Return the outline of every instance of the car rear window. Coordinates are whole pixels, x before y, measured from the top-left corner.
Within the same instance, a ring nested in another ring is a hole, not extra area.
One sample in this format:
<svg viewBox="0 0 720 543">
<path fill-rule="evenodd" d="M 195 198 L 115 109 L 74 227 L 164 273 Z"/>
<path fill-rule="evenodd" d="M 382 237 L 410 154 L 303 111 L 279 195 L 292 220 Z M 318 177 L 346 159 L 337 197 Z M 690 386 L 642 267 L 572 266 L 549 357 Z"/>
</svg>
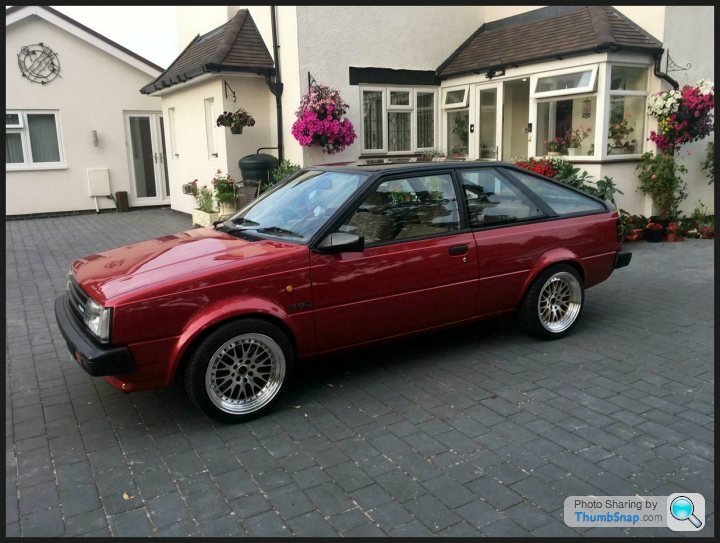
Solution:
<svg viewBox="0 0 720 543">
<path fill-rule="evenodd" d="M 529 174 L 509 169 L 502 169 L 507 173 L 511 175 L 525 186 L 536 194 L 559 215 L 569 215 L 598 212 L 607 210 L 604 205 L 591 197 L 583 195 L 575 191 Z"/>
</svg>

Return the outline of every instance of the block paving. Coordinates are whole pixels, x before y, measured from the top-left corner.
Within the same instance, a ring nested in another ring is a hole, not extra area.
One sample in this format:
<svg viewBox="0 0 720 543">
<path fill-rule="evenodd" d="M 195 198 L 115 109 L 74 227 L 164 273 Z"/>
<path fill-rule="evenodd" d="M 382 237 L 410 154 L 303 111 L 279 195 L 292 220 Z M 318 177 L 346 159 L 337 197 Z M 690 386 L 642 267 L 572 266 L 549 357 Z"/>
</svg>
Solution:
<svg viewBox="0 0 720 543">
<path fill-rule="evenodd" d="M 163 209 L 6 222 L 6 536 L 476 536 L 685 535 L 662 528 L 608 529 L 568 528 L 563 522 L 563 499 L 570 495 L 664 495 L 681 491 L 702 493 L 707 501 L 706 537 L 714 533 L 714 442 L 713 241 L 703 240 L 656 244 L 626 244 L 634 253 L 632 264 L 587 293 L 584 315 L 574 334 L 560 341 L 546 342 L 526 336 L 510 317 L 302 365 L 292 388 L 272 413 L 244 425 L 226 425 L 210 420 L 192 406 L 180 387 L 127 395 L 82 371 L 72 360 L 54 319 L 53 300 L 64 290 L 67 270 L 72 259 L 117 246 L 188 229 L 189 217 Z"/>
</svg>

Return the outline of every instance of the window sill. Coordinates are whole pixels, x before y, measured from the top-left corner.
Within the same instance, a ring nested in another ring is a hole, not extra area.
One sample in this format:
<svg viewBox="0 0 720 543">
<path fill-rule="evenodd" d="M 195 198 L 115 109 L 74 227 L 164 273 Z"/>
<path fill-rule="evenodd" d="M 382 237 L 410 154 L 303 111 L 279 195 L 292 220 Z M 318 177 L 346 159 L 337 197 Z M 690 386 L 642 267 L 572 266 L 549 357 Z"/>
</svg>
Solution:
<svg viewBox="0 0 720 543">
<path fill-rule="evenodd" d="M 33 165 L 24 165 L 13 166 L 6 163 L 6 172 L 25 171 L 53 170 L 64 170 L 68 169 L 67 164 L 59 164 L 55 163 L 46 165 L 39 165 L 41 164 Z"/>
</svg>

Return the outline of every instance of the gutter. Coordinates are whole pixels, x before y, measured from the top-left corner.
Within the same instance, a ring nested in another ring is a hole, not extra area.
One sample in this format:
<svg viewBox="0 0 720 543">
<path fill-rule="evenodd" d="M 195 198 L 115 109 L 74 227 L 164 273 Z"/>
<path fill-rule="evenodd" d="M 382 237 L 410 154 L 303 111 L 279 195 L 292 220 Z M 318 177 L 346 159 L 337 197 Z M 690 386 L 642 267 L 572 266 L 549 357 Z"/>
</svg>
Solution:
<svg viewBox="0 0 720 543">
<path fill-rule="evenodd" d="M 281 72 L 279 54 L 279 48 L 277 32 L 276 6 L 271 4 L 271 20 L 273 48 L 273 55 L 275 63 L 275 79 L 273 83 L 270 87 L 271 92 L 275 95 L 276 102 L 277 134 L 278 148 L 278 160 L 282 161 L 284 157 L 283 130 L 282 113 L 282 102 L 281 97 L 283 89 L 283 85 L 281 77 Z"/>
</svg>

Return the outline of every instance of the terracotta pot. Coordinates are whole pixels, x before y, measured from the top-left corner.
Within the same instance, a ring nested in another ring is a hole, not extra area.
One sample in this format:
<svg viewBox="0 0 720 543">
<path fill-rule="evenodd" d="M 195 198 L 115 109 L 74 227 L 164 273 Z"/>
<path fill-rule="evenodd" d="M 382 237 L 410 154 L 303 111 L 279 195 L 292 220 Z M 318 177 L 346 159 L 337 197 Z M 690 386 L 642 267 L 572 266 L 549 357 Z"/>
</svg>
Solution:
<svg viewBox="0 0 720 543">
<path fill-rule="evenodd" d="M 625 236 L 625 241 L 636 241 L 639 239 L 639 235 L 634 233 L 632 233 Z"/>
<path fill-rule="evenodd" d="M 668 232 L 666 235 L 666 241 L 669 242 L 675 242 L 677 237 L 676 233 L 672 232 Z"/>
</svg>

